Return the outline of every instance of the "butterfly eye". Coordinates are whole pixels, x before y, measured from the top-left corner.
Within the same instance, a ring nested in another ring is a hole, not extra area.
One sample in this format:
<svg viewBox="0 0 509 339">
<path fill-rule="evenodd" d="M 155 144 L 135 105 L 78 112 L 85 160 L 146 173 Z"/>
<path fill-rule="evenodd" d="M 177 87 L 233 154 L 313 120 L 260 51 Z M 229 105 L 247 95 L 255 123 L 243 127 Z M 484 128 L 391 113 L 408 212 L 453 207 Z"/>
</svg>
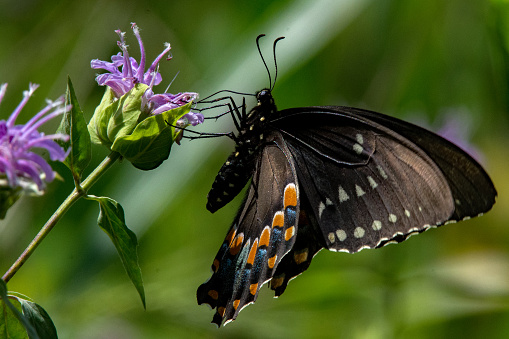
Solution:
<svg viewBox="0 0 509 339">
<path fill-rule="evenodd" d="M 259 91 L 257 95 L 257 101 L 263 103 L 269 101 L 272 99 L 271 91 L 268 89 L 264 89 L 260 91 Z"/>
</svg>

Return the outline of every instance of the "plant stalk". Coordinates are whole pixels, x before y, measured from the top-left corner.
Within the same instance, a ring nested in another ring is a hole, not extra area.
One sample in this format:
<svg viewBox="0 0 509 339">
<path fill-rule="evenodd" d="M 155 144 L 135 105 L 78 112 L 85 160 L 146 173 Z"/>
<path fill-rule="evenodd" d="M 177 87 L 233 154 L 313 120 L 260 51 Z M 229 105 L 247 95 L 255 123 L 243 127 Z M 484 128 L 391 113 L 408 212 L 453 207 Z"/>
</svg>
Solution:
<svg viewBox="0 0 509 339">
<path fill-rule="evenodd" d="M 24 251 L 4 275 L 2 278 L 6 284 L 28 259 L 43 240 L 49 233 L 57 223 L 76 201 L 87 195 L 88 189 L 95 184 L 100 177 L 111 167 L 120 156 L 120 154 L 116 152 L 111 152 L 89 175 L 82 183 L 82 184 L 75 188 L 72 192 L 63 202 L 45 224 Z"/>
</svg>

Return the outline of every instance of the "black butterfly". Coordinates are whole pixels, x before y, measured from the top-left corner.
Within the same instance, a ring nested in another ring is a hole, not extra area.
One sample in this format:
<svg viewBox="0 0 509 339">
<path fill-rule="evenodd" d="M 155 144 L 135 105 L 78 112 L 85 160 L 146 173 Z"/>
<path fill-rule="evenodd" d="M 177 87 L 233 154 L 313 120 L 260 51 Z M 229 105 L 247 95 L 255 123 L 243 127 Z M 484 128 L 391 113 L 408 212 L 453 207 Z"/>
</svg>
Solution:
<svg viewBox="0 0 509 339">
<path fill-rule="evenodd" d="M 221 168 L 208 195 L 207 209 L 214 212 L 232 200 L 252 178 L 247 195 L 212 265 L 213 274 L 209 280 L 197 289 L 198 304 L 206 303 L 217 310 L 212 322 L 218 325 L 234 320 L 242 308 L 255 301 L 262 285 L 268 280 L 277 297 L 283 293 L 289 281 L 307 269 L 314 255 L 324 247 L 332 251 L 356 252 L 366 248 L 378 248 L 390 243 L 396 243 L 430 228 L 480 215 L 491 209 L 497 194 L 492 181 L 480 165 L 457 146 L 437 135 L 420 127 L 376 112 L 341 106 L 305 107 L 277 110 L 271 93 L 271 89 L 264 89 L 256 94 L 257 104 L 247 115 L 244 104 L 241 111 L 234 105 L 232 110 L 238 133 L 232 136 L 236 143 L 235 150 Z"/>
</svg>

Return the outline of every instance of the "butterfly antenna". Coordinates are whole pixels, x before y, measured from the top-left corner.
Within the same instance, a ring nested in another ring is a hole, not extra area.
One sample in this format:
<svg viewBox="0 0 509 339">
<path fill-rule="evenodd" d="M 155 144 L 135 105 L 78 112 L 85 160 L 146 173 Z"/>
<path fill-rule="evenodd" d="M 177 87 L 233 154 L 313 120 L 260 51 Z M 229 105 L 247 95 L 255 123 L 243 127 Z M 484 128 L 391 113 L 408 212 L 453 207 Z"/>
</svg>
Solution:
<svg viewBox="0 0 509 339">
<path fill-rule="evenodd" d="M 275 85 L 277 79 L 278 71 L 276 53 L 276 45 L 278 42 L 279 41 L 285 38 L 286 37 L 278 37 L 274 42 L 273 47 L 273 51 L 275 70 L 275 77 L 273 86 L 271 88 L 270 87 L 271 93 Z"/>
<path fill-rule="evenodd" d="M 240 92 L 236 91 L 228 90 L 220 90 L 204 98 L 197 101 L 196 103 L 206 103 L 215 102 L 220 100 L 224 98 L 209 100 L 208 99 L 221 93 L 227 93 L 236 94 L 244 96 L 255 96 L 255 94 L 249 93 Z"/>
<path fill-rule="evenodd" d="M 260 56 L 267 71 L 269 78 L 269 88 L 272 88 L 272 84 L 271 75 L 268 67 L 266 61 L 265 61 L 262 53 L 260 48 L 259 41 L 260 38 L 265 36 L 265 34 L 261 34 L 256 38 L 256 42 L 259 53 Z"/>
</svg>

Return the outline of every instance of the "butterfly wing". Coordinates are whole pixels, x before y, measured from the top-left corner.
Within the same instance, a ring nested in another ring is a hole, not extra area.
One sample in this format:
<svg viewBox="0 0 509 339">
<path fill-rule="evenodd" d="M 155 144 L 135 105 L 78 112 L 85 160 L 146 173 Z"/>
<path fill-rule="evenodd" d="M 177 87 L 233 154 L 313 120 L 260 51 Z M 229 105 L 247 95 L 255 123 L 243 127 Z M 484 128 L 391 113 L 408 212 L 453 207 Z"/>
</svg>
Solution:
<svg viewBox="0 0 509 339">
<path fill-rule="evenodd" d="M 282 117 L 271 124 L 281 131 L 294 158 L 302 193 L 309 201 L 310 207 L 327 248 L 337 251 L 356 252 L 362 249 L 379 247 L 389 242 L 404 240 L 410 235 L 461 217 L 475 216 L 488 210 L 494 202 L 495 193 L 491 182 L 480 165 L 452 144 L 429 132 L 422 137 L 429 146 L 425 149 L 409 138 L 411 133 L 401 134 L 392 129 L 397 127 L 395 123 L 386 127 L 384 118 L 379 118 L 380 124 L 373 116 L 378 113 L 357 114 L 340 107 L 309 107 L 282 111 Z M 471 196 L 470 190 L 472 186 L 480 187 L 481 192 L 487 191 L 484 197 Z M 455 167 L 472 169 L 460 178 L 452 171 Z M 458 202 L 462 206 L 468 202 L 469 209 L 457 209 Z M 435 145 L 440 145 L 440 150 L 429 151 Z M 464 188 L 465 181 L 470 181 L 469 187 Z M 422 131 L 416 130 L 415 134 L 420 135 Z M 438 154 L 443 154 L 437 161 Z M 402 123 L 403 127 L 411 128 Z"/>
<path fill-rule="evenodd" d="M 300 213 L 298 221 L 298 230 L 294 244 L 290 252 L 283 257 L 276 270 L 270 282 L 270 288 L 275 291 L 275 297 L 280 296 L 285 290 L 289 281 L 303 272 L 309 267 L 313 258 L 320 250 L 326 246 L 323 240 L 313 213 L 309 203 L 305 195 L 301 194 L 300 199 Z"/>
<path fill-rule="evenodd" d="M 199 287 L 197 296 L 199 303 L 207 303 L 217 310 L 212 323 L 220 324 L 235 319 L 242 308 L 255 301 L 262 284 L 270 280 L 270 286 L 278 297 L 283 293 L 289 281 L 306 270 L 315 254 L 324 247 L 334 251 L 356 252 L 364 248 L 376 248 L 392 242 L 400 242 L 412 235 L 443 224 L 479 215 L 489 210 L 495 202 L 496 191 L 489 177 L 479 164 L 456 146 L 435 134 L 413 125 L 378 113 L 351 108 L 330 106 L 289 109 L 280 112 L 280 117 L 271 121 L 267 131 L 271 132 L 257 162 L 254 177 L 246 198 L 212 266 L 213 274 L 209 281 Z"/>
<path fill-rule="evenodd" d="M 255 301 L 259 290 L 264 283 L 271 279 L 280 261 L 292 247 L 295 241 L 299 211 L 299 189 L 293 159 L 279 133 L 273 133 L 266 138 L 267 143 L 262 149 L 247 196 L 234 221 L 212 265 L 213 274 L 210 279 L 199 287 L 197 294 L 198 304 L 206 303 L 216 310 L 213 320 L 218 326 L 224 321 L 234 320 L 242 308 Z"/>
<path fill-rule="evenodd" d="M 437 135 L 421 127 L 389 116 L 366 110 L 347 107 L 326 107 L 336 110 L 347 111 L 392 129 L 417 145 L 426 152 L 440 168 L 447 180 L 452 192 L 455 202 L 455 211 L 450 220 L 460 221 L 465 218 L 473 217 L 489 211 L 495 202 L 497 192 L 489 176 L 480 165 L 465 152 L 457 146 L 442 138 L 437 138 Z"/>
</svg>

